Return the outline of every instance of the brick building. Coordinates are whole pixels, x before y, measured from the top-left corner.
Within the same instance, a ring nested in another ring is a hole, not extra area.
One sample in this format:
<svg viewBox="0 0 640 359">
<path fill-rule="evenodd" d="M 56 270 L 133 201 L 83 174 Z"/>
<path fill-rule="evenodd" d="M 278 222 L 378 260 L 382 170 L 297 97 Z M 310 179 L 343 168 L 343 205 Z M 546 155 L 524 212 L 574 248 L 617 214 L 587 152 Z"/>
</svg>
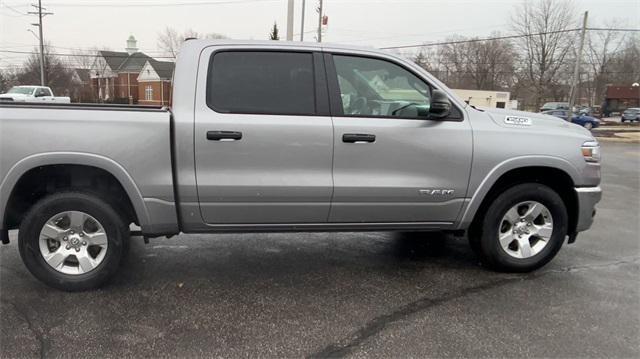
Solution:
<svg viewBox="0 0 640 359">
<path fill-rule="evenodd" d="M 161 106 L 170 105 L 171 95 L 171 83 L 174 66 L 174 62 L 165 62 L 148 59 L 137 77 L 138 89 L 138 103 L 148 105 L 157 105 Z"/>
<path fill-rule="evenodd" d="M 637 83 L 632 85 L 607 85 L 605 92 L 605 99 L 603 111 L 614 112 L 621 112 L 630 107 L 640 107 L 640 87 Z"/>
<path fill-rule="evenodd" d="M 114 51 L 98 51 L 96 58 L 90 70 L 91 84 L 94 97 L 99 102 L 124 103 L 135 104 L 168 104 L 171 88 L 169 84 L 174 66 L 173 62 L 158 61 L 138 50 L 136 39 L 131 35 L 127 41 L 127 46 L 124 52 Z M 145 83 L 143 87 L 139 84 L 140 78 Z M 151 90 L 147 89 L 151 86 Z"/>
</svg>

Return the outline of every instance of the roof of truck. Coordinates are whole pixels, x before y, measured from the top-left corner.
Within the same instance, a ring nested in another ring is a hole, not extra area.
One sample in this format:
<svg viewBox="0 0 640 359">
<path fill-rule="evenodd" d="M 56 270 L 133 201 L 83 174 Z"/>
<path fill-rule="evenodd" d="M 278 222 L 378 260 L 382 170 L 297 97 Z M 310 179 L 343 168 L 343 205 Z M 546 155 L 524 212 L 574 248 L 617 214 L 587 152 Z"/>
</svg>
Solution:
<svg viewBox="0 0 640 359">
<path fill-rule="evenodd" d="M 358 50 L 372 52 L 390 53 L 386 51 L 372 47 L 330 43 L 305 42 L 293 41 L 254 40 L 215 39 L 193 39 L 185 42 L 185 45 L 189 45 L 202 47 L 226 45 L 248 45 L 265 46 L 281 48 L 301 48 L 301 47 L 320 50 L 329 48 L 336 49 L 341 49 Z"/>
</svg>

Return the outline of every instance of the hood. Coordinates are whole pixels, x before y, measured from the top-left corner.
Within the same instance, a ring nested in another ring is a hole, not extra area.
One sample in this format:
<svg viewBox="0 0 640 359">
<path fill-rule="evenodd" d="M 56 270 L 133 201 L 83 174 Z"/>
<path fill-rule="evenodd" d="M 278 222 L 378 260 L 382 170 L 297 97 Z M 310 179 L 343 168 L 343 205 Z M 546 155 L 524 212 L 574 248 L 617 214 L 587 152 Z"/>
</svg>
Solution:
<svg viewBox="0 0 640 359">
<path fill-rule="evenodd" d="M 24 101 L 27 97 L 27 95 L 15 93 L 16 94 L 10 94 L 6 93 L 4 94 L 0 94 L 0 98 L 7 98 L 12 99 L 15 101 Z"/>
<path fill-rule="evenodd" d="M 522 111 L 493 108 L 480 108 L 478 109 L 488 114 L 491 119 L 499 126 L 509 128 L 520 128 L 524 130 L 545 131 L 567 131 L 571 133 L 584 135 L 593 139 L 591 132 L 583 127 L 569 122 L 554 116 L 536 113 Z"/>
</svg>

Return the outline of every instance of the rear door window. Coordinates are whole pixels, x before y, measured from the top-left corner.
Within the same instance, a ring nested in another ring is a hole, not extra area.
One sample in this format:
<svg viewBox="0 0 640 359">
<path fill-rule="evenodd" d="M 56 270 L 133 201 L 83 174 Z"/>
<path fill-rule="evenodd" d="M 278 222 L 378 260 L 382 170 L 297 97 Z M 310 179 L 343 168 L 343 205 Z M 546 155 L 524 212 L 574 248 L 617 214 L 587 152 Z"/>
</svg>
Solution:
<svg viewBox="0 0 640 359">
<path fill-rule="evenodd" d="M 312 53 L 296 52 L 252 51 L 226 51 L 217 53 L 213 57 L 209 66 L 207 85 L 207 105 L 217 112 L 224 113 L 253 114 L 297 115 L 316 115 L 315 90 L 313 60 Z"/>
</svg>

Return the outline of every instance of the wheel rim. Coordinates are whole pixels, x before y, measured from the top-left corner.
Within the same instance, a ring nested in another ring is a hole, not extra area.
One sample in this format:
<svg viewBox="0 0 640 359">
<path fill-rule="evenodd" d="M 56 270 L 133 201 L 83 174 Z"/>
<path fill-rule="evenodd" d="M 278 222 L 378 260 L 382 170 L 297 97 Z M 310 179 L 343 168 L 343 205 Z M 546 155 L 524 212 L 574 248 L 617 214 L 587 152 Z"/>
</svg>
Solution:
<svg viewBox="0 0 640 359">
<path fill-rule="evenodd" d="M 68 211 L 56 214 L 45 223 L 40 233 L 39 240 L 39 249 L 46 263 L 58 272 L 71 275 L 78 275 L 90 272 L 103 262 L 108 248 L 108 241 L 106 233 L 101 223 L 88 214 L 78 211 Z"/>
<path fill-rule="evenodd" d="M 592 128 L 592 124 L 590 123 L 586 123 L 584 127 L 587 129 L 591 129 Z"/>
<path fill-rule="evenodd" d="M 533 257 L 545 248 L 550 240 L 553 232 L 553 219 L 550 212 L 547 207 L 540 203 L 535 201 L 526 201 L 517 204 L 507 211 L 501 221 L 498 229 L 500 245 L 505 252 L 512 257 L 521 259 Z"/>
</svg>

